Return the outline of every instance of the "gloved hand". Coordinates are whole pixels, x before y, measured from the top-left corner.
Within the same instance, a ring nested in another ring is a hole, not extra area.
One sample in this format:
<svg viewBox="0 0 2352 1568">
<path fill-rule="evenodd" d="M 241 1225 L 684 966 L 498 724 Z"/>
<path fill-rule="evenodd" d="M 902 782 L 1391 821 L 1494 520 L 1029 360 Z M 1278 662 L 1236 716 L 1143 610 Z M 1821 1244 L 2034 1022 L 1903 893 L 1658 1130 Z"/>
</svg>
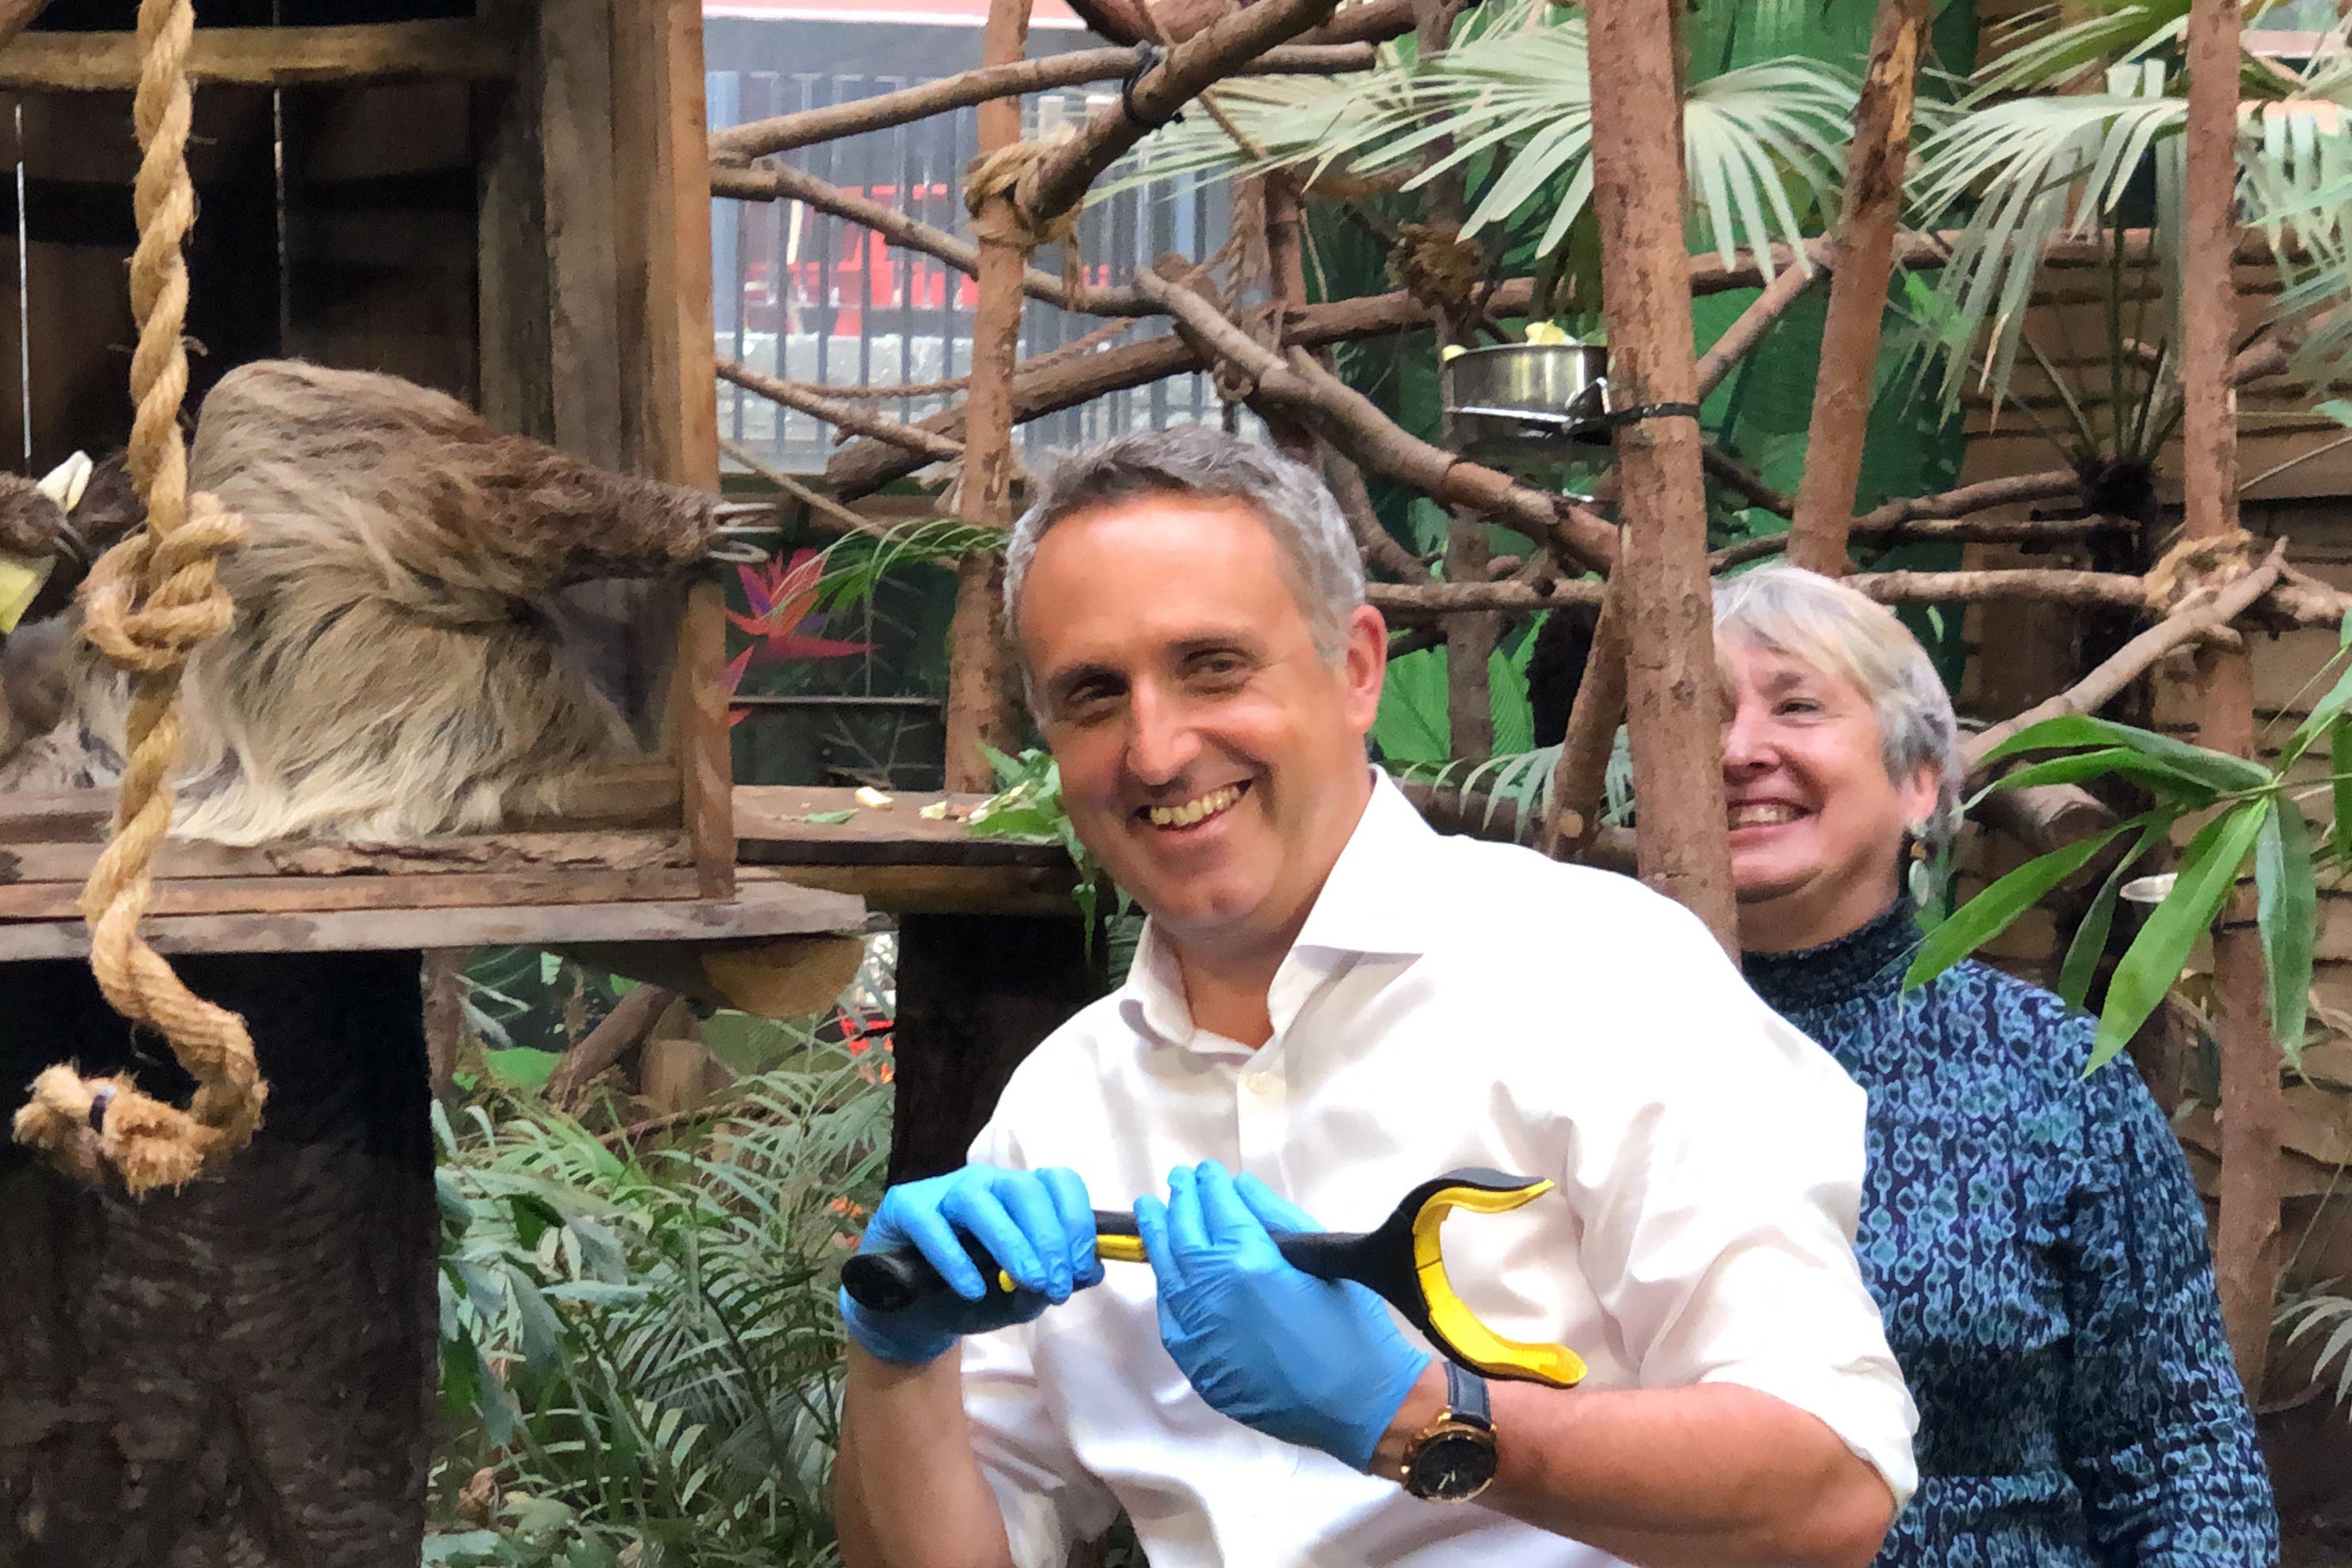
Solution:
<svg viewBox="0 0 2352 1568">
<path fill-rule="evenodd" d="M 949 1352 L 961 1336 L 1026 1322 L 1103 1278 L 1089 1198 L 1082 1179 L 1070 1169 L 1054 1168 L 1027 1172 L 975 1164 L 936 1177 L 887 1188 L 862 1238 L 860 1251 L 906 1245 L 919 1248 L 952 1289 L 902 1310 L 882 1314 L 866 1310 L 843 1290 L 838 1300 L 845 1329 L 855 1342 L 878 1358 L 904 1364 L 924 1364 Z M 978 1241 L 1019 1287 L 1005 1293 L 976 1268 L 962 1244 L 964 1235 Z"/>
<path fill-rule="evenodd" d="M 1319 1230 L 1313 1219 L 1248 1175 L 1236 1179 L 1213 1162 L 1171 1171 L 1168 1203 L 1146 1196 L 1137 1204 L 1138 1226 L 1157 1280 L 1161 1342 L 1192 1386 L 1213 1408 L 1269 1436 L 1321 1450 L 1360 1470 L 1431 1357 L 1407 1342 L 1378 1296 L 1360 1285 L 1318 1279 L 1294 1268 L 1277 1251 L 1268 1226 L 1289 1232 Z"/>
</svg>

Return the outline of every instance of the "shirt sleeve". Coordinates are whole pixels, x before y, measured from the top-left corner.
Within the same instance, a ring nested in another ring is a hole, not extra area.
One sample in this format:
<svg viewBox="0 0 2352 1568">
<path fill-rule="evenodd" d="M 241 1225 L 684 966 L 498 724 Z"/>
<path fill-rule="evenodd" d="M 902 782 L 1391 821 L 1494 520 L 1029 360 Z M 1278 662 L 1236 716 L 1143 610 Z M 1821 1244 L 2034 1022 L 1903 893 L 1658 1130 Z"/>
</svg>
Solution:
<svg viewBox="0 0 2352 1568">
<path fill-rule="evenodd" d="M 2127 1061 L 2100 1068 L 2079 1085 L 2085 1165 L 2067 1223 L 2064 1291 L 2074 1331 L 2074 1367 L 2060 1417 L 2060 1439 L 2104 1560 L 2134 1568 L 2244 1568 L 2278 1561 L 2277 1520 L 2248 1404 L 2233 1366 L 2219 1310 L 2202 1208 L 2180 1150 L 2147 1089 Z M 2087 1057 L 2086 1026 L 2073 1060 Z"/>
<path fill-rule="evenodd" d="M 1726 1382 L 1755 1388 L 1815 1416 L 1882 1477 L 1900 1508 L 1917 1486 L 1912 1439 L 1918 1419 L 1853 1252 L 1864 1163 L 1864 1094 L 1826 1053 L 1757 999 L 1697 921 L 1674 907 L 1643 923 L 1644 970 L 1673 976 L 1671 988 L 1647 988 L 1616 1018 L 1585 1009 L 1579 1032 L 1609 1043 L 1559 1090 L 1576 1110 L 1574 1154 L 1563 1185 L 1580 1206 L 1584 1270 L 1646 1388 Z"/>
<path fill-rule="evenodd" d="M 1064 1568 L 1076 1546 L 1105 1535 L 1118 1517 L 1118 1503 L 1106 1487 L 1081 1464 L 1067 1439 L 1066 1424 L 1036 1373 L 1039 1321 L 964 1339 L 961 1352 L 963 1395 L 976 1460 L 997 1501 L 1015 1568 Z M 971 1145 L 971 1161 L 1024 1170 L 1028 1165 L 1010 1131 L 992 1121 Z"/>
</svg>

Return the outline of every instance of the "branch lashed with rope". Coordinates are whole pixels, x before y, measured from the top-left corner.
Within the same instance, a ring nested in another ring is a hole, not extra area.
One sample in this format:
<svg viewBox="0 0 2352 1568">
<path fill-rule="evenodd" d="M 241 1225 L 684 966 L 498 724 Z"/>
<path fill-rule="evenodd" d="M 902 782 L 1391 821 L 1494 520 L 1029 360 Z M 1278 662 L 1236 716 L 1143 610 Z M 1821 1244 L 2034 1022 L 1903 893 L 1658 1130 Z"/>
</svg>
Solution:
<svg viewBox="0 0 2352 1568">
<path fill-rule="evenodd" d="M 183 247 L 195 217 L 195 199 L 185 155 L 193 103 L 186 67 L 194 22 L 192 0 L 142 0 L 136 28 L 143 65 L 132 111 L 142 156 L 133 193 L 139 237 L 131 266 L 131 302 L 140 331 L 130 375 L 135 413 L 128 457 L 147 523 L 100 558 L 81 592 L 85 636 L 135 679 L 127 728 L 129 752 L 111 836 L 82 895 L 95 976 L 109 1003 L 127 1019 L 160 1032 L 197 1087 L 185 1110 L 144 1093 L 126 1076 L 86 1079 L 68 1064 L 45 1069 L 15 1121 L 15 1136 L 70 1173 L 95 1183 L 115 1175 L 132 1194 L 186 1184 L 246 1147 L 258 1126 L 267 1093 L 243 1018 L 194 994 L 137 931 L 151 893 L 152 857 L 168 830 L 174 795 L 167 776 L 181 751 L 180 684 L 190 652 L 230 625 L 235 608 L 214 575 L 215 562 L 242 537 L 242 521 L 210 493 L 190 494 L 179 417 L 189 381 L 184 331 L 190 288 Z"/>
</svg>

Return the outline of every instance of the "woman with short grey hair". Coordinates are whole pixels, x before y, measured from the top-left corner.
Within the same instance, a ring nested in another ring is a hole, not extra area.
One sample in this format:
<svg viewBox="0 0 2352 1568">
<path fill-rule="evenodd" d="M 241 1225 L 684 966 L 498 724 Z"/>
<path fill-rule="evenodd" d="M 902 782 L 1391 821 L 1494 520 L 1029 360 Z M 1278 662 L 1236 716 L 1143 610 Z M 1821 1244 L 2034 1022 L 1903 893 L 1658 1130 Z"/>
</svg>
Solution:
<svg viewBox="0 0 2352 1568">
<path fill-rule="evenodd" d="M 1726 689 L 1724 779 L 1745 972 L 1759 995 L 1827 1048 L 1868 1093 L 1867 1163 L 1855 1251 L 1919 1410 L 1920 1488 L 1876 1560 L 1886 1568 L 2250 1568 L 2276 1562 L 2276 1521 L 2250 1414 L 2222 1334 L 2200 1203 L 2168 1124 L 2127 1061 L 2085 1074 L 2095 1026 L 2054 996 L 1971 962 L 1913 991 L 1901 988 L 1919 938 L 1901 879 L 1914 846 L 1938 847 L 1957 827 L 1961 768 L 1950 701 L 1924 650 L 1893 614 L 1850 587 L 1794 567 L 1771 566 L 1717 586 L 1717 643 Z"/>
</svg>

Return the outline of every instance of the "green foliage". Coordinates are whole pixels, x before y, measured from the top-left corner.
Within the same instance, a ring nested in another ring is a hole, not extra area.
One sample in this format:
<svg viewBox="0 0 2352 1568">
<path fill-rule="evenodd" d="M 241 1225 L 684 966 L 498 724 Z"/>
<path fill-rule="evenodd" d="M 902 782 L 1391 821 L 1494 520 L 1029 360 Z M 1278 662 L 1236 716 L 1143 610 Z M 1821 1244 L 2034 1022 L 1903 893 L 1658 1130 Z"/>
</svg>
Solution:
<svg viewBox="0 0 2352 1568">
<path fill-rule="evenodd" d="M 623 1155 L 570 1120 L 531 1105 L 501 1121 L 473 1108 L 455 1122 L 436 1112 L 442 1219 L 442 1397 L 456 1429 L 436 1478 L 436 1511 L 449 1527 L 428 1541 L 425 1562 L 456 1565 L 812 1565 L 836 1562 L 824 1495 L 836 1433 L 841 1355 L 833 1295 L 850 1237 L 879 1193 L 889 1099 L 872 1063 L 800 1034 L 793 1068 L 744 1081 L 693 1143 Z"/>
<path fill-rule="evenodd" d="M 1163 130 L 1144 143 L 1124 176 L 1099 188 L 1097 195 L 1161 180 L 1286 167 L 1370 176 L 1408 169 L 1407 194 L 1457 168 L 1469 176 L 1473 195 L 1465 234 L 1517 218 L 1538 229 L 1535 250 L 1549 255 L 1565 243 L 1591 198 L 1591 95 L 1583 16 L 1538 6 L 1528 9 L 1523 26 L 1496 26 L 1426 64 L 1391 48 L 1374 70 L 1342 79 L 1264 78 L 1230 81 L 1218 87 L 1219 109 L 1255 151 L 1240 146 L 1207 116 Z M 1688 184 L 1696 215 L 1727 262 L 1740 247 L 1801 241 L 1809 219 L 1832 204 L 1856 90 L 1849 79 L 1812 59 L 1787 58 L 1733 68 L 1689 84 L 1683 123 Z M 1438 156 L 1433 143 L 1446 136 L 1453 146 Z"/>
<path fill-rule="evenodd" d="M 2316 885 L 2322 859 L 2343 863 L 2344 816 L 2314 840 L 2302 797 L 2323 795 L 2340 801 L 2345 782 L 2338 760 L 2352 751 L 2352 626 L 2347 626 L 2336 657 L 2315 680 L 2333 682 L 2282 746 L 2275 768 L 2126 725 L 2076 715 L 2031 725 L 1987 754 L 1988 764 L 2031 754 L 2043 758 L 2007 773 L 1985 791 L 2113 777 L 2127 780 L 2154 797 L 2152 809 L 2090 838 L 2036 858 L 2009 873 L 1932 928 L 1905 982 L 1919 985 L 1976 951 L 2125 833 L 2137 835 L 2128 852 L 2112 867 L 2069 947 L 2061 969 L 2060 992 L 2073 1005 L 2084 1003 L 2114 919 L 2121 880 L 2149 849 L 2200 817 L 2168 890 L 2136 934 L 2110 977 L 2090 1066 L 2110 1061 L 2164 999 L 2242 876 L 2251 871 L 2257 889 L 2258 928 L 2271 986 L 2270 1015 L 2273 1037 L 2289 1063 L 2298 1061 L 2306 1030 L 2316 925 Z M 2337 773 L 2321 784 L 2305 784 L 2289 776 L 2324 740 Z"/>
<path fill-rule="evenodd" d="M 2284 1302 L 2276 1319 L 2278 1326 L 2287 1330 L 2286 1342 L 2291 1345 L 2313 1333 L 2325 1335 L 2314 1374 L 2324 1380 L 2333 1368 L 2336 1374 L 2335 1396 L 2339 1404 L 2352 1405 L 2352 1296 L 2314 1292 Z"/>
<path fill-rule="evenodd" d="M 1105 868 L 1080 840 L 1063 801 L 1058 766 L 1048 751 L 1031 748 L 1011 757 L 982 744 L 997 780 L 998 791 L 966 820 L 967 830 L 977 836 L 1060 846 L 1070 857 L 1077 875 L 1073 895 L 1082 920 L 1088 957 L 1099 965 L 1098 979 L 1107 990 L 1123 981 L 1141 922 L 1129 896 L 1113 882 Z"/>
</svg>

